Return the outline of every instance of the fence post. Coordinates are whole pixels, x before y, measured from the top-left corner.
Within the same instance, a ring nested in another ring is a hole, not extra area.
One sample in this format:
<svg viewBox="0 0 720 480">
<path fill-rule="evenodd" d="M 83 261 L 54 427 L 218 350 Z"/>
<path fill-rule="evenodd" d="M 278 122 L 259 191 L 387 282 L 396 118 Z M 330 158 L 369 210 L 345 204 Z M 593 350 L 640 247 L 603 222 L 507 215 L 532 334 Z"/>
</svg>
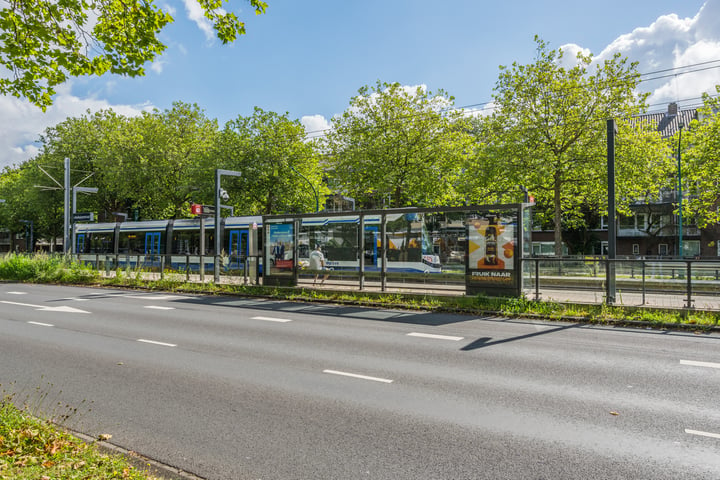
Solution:
<svg viewBox="0 0 720 480">
<path fill-rule="evenodd" d="M 642 260 L 642 304 L 644 305 L 646 301 L 646 286 L 645 279 L 646 281 L 645 272 L 646 267 L 645 260 Z"/>
<path fill-rule="evenodd" d="M 535 301 L 539 301 L 540 300 L 539 287 L 539 261 L 540 261 L 537 257 L 535 260 L 534 258 L 535 264 Z"/>
<path fill-rule="evenodd" d="M 687 263 L 687 298 L 685 308 L 690 309 L 692 308 L 692 281 L 691 277 L 692 261 L 688 260 Z"/>
</svg>

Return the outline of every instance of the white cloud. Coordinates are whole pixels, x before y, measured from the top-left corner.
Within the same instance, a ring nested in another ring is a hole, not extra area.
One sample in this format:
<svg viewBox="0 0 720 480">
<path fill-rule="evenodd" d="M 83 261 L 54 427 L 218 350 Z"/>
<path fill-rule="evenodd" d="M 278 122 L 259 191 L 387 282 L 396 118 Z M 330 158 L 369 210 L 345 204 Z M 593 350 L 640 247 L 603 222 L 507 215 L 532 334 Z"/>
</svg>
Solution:
<svg viewBox="0 0 720 480">
<path fill-rule="evenodd" d="M 648 101 L 653 109 L 673 101 L 680 101 L 681 108 L 686 104 L 697 104 L 703 92 L 714 93 L 714 86 L 720 82 L 720 64 L 714 64 L 715 68 L 709 70 L 699 71 L 701 67 L 691 67 L 696 64 L 720 59 L 720 0 L 708 0 L 694 18 L 680 18 L 674 14 L 661 16 L 649 26 L 638 28 L 627 34 L 620 36 L 603 50 L 597 57 L 596 61 L 603 61 L 618 52 L 639 63 L 639 71 L 644 74 L 671 69 L 679 69 L 668 73 L 677 74 L 667 78 L 649 80 L 653 75 L 647 75 L 645 83 L 641 85 L 641 89 L 653 93 Z"/>
<path fill-rule="evenodd" d="M 56 125 L 69 117 L 77 117 L 85 114 L 88 109 L 92 112 L 111 108 L 119 114 L 126 116 L 134 116 L 153 108 L 151 104 L 135 105 L 112 105 L 105 100 L 96 98 L 79 98 L 70 93 L 70 83 L 59 88 L 53 104 L 45 113 L 27 101 L 8 96 L 0 96 L 0 129 L 3 133 L 0 137 L 0 168 L 12 165 L 18 165 L 35 156 L 39 151 L 39 145 L 37 141 L 46 128 Z"/>
<path fill-rule="evenodd" d="M 196 0 L 184 0 L 186 11 L 189 19 L 195 23 L 205 35 L 207 42 L 213 42 L 215 38 L 215 33 L 211 23 L 204 15 L 203 9 Z"/>
<path fill-rule="evenodd" d="M 304 116 L 300 119 L 300 123 L 305 127 L 305 130 L 309 138 L 316 138 L 324 136 L 331 127 L 330 122 L 322 115 L 317 114 L 315 115 L 308 115 Z"/>
<path fill-rule="evenodd" d="M 156 60 L 150 65 L 150 69 L 154 72 L 158 74 L 161 74 L 163 70 L 164 66 L 166 62 L 161 60 Z"/>
</svg>

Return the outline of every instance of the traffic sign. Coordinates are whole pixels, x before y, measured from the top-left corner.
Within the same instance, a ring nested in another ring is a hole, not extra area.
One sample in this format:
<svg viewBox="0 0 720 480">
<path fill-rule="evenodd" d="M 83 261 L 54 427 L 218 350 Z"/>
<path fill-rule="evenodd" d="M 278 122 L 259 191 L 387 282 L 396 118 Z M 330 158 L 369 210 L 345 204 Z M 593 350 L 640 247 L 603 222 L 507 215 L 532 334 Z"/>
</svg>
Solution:
<svg viewBox="0 0 720 480">
<path fill-rule="evenodd" d="M 81 212 L 77 213 L 73 213 L 73 221 L 76 222 L 90 222 L 94 221 L 94 212 Z"/>
</svg>

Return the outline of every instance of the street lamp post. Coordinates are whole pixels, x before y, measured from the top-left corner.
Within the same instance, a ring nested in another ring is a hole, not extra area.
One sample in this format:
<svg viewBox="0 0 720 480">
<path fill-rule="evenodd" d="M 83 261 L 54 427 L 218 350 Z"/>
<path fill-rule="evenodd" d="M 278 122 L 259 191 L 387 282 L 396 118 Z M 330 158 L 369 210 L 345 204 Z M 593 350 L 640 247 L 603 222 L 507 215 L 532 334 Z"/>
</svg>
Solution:
<svg viewBox="0 0 720 480">
<path fill-rule="evenodd" d="M 319 199 L 318 194 L 316 189 L 307 177 L 302 174 L 291 165 L 288 165 L 290 169 L 296 173 L 306 181 L 310 186 L 313 192 L 316 202 L 316 208 L 315 212 L 319 212 Z"/>
<path fill-rule="evenodd" d="M 227 195 L 221 187 L 221 176 L 231 176 L 240 177 L 242 176 L 241 172 L 229 170 L 216 169 L 215 182 L 215 250 L 214 273 L 214 282 L 219 284 L 220 276 L 220 253 L 222 246 L 222 240 L 220 232 L 221 222 L 221 209 L 224 205 L 221 205 L 221 194 Z M 204 265 L 200 267 L 204 269 Z"/>
<path fill-rule="evenodd" d="M 682 130 L 684 126 L 683 122 L 679 121 L 679 135 L 677 153 L 678 189 L 678 254 L 681 258 L 684 254 L 683 243 L 683 219 L 682 204 L 683 200 L 682 181 L 681 158 L 681 148 Z"/>
</svg>

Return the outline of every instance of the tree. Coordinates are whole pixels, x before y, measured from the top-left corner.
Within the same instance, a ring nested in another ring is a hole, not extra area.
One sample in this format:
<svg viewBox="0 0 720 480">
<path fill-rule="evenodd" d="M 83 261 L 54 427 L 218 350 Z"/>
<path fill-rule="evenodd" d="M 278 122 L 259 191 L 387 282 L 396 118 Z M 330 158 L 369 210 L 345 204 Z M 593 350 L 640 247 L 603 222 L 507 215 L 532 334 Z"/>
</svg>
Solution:
<svg viewBox="0 0 720 480">
<path fill-rule="evenodd" d="M 617 117 L 619 125 L 618 151 L 617 194 L 618 201 L 625 203 L 656 189 L 658 180 L 666 176 L 667 151 L 658 134 L 648 126 L 638 124 L 631 119 L 645 108 L 646 94 L 637 94 L 636 88 L 640 80 L 635 63 L 630 64 L 619 54 L 597 66 L 595 72 L 590 74 L 592 55 L 578 54 L 575 66 L 567 69 L 562 66 L 563 50 L 550 50 L 545 42 L 536 37 L 537 55 L 535 62 L 527 65 L 514 64 L 510 67 L 501 67 L 494 94 L 495 112 L 481 122 L 482 137 L 475 168 L 481 172 L 490 171 L 493 175 L 493 184 L 482 183 L 476 194 L 489 190 L 496 196 L 512 191 L 518 192 L 519 184 L 529 189 L 540 205 L 551 208 L 555 235 L 555 254 L 562 255 L 562 220 L 581 219 L 580 206 L 587 204 L 606 205 L 607 166 L 606 159 L 606 120 Z"/>
<path fill-rule="evenodd" d="M 218 129 L 216 120 L 209 120 L 198 106 L 175 102 L 171 110 L 146 112 L 139 116 L 126 119 L 115 128 L 106 123 L 105 137 L 99 146 L 95 163 L 97 185 L 127 208 L 138 208 L 143 218 L 174 218 L 187 216 L 189 212 L 189 202 L 207 195 L 213 188 L 213 176 L 207 172 L 208 152 L 215 141 Z"/>
<path fill-rule="evenodd" d="M 238 118 L 227 123 L 220 134 L 211 154 L 212 166 L 241 172 L 241 178 L 227 179 L 230 203 L 246 214 L 266 214 L 315 211 L 316 201 L 321 203 L 327 190 L 322 181 L 323 173 L 312 144 L 305 141 L 306 132 L 299 120 L 291 120 L 286 113 L 282 115 L 272 112 L 268 112 L 256 107 L 252 116 Z"/>
<path fill-rule="evenodd" d="M 348 108 L 342 115 L 333 119 L 332 128 L 323 146 L 328 156 L 328 167 L 337 190 L 344 192 L 366 206 L 387 204 L 394 207 L 444 205 L 458 202 L 456 184 L 463 168 L 466 157 L 472 147 L 472 138 L 469 134 L 469 124 L 462 112 L 451 109 L 454 98 L 441 91 L 434 93 L 422 87 L 411 89 L 396 83 L 378 83 L 373 87 L 365 86 L 359 89 L 358 95 L 352 98 Z"/>
<path fill-rule="evenodd" d="M 699 119 L 683 130 L 682 139 L 674 138 L 674 144 L 680 151 L 682 166 L 683 183 L 692 186 L 685 201 L 683 216 L 696 216 L 698 226 L 705 227 L 711 224 L 720 222 L 720 216 L 718 210 L 718 201 L 720 201 L 720 186 L 718 182 L 720 175 L 720 97 L 704 94 L 704 107 L 699 110 Z M 715 88 L 720 95 L 720 85 Z"/>
<path fill-rule="evenodd" d="M 44 110 L 51 104 L 54 87 L 65 82 L 69 76 L 101 75 L 107 72 L 135 77 L 144 74 L 144 64 L 163 52 L 166 47 L 159 38 L 160 31 L 174 20 L 167 10 L 156 6 L 153 0 L 75 0 L 67 1 L 45 0 L 9 0 L 0 11 L 0 64 L 8 70 L 9 76 L 0 79 L 0 93 L 27 99 Z M 231 42 L 245 32 L 245 26 L 234 13 L 225 11 L 222 7 L 228 0 L 198 0 L 206 18 L 211 21 L 219 39 L 224 43 Z M 248 0 L 257 14 L 264 13 L 267 6 L 263 0 Z"/>
</svg>

